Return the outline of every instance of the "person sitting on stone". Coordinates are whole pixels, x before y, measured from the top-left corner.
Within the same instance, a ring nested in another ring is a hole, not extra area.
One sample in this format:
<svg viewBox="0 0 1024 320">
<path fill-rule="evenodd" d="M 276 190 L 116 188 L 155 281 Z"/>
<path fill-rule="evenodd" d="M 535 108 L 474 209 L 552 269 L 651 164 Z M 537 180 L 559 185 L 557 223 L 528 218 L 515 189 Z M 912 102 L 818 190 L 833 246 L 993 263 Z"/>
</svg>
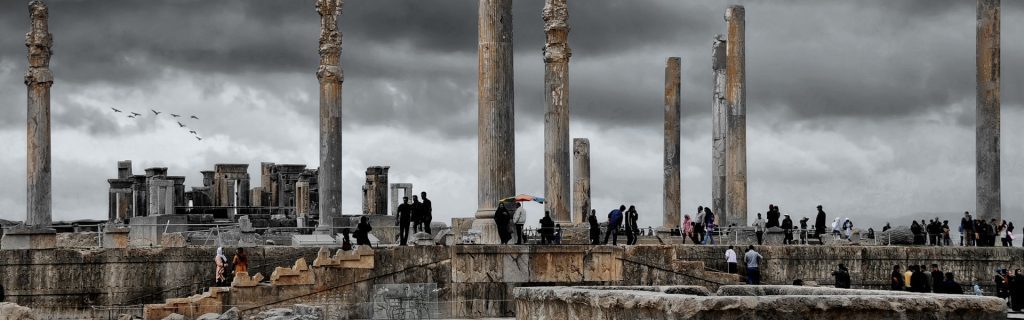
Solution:
<svg viewBox="0 0 1024 320">
<path fill-rule="evenodd" d="M 356 240 L 356 245 L 371 245 L 369 238 L 369 233 L 373 230 L 372 226 L 368 222 L 368 217 L 364 216 L 360 218 L 360 222 L 357 226 L 354 236 Z"/>
<path fill-rule="evenodd" d="M 941 290 L 936 290 L 935 293 L 958 294 L 964 294 L 964 291 L 960 284 L 957 283 L 954 279 L 954 274 L 951 272 L 945 272 L 945 279 L 942 283 L 942 287 Z"/>
<path fill-rule="evenodd" d="M 847 288 L 847 289 L 851 287 L 851 280 L 850 275 L 848 270 L 844 264 L 839 264 L 837 270 L 832 273 L 835 279 L 835 287 L 838 288 Z"/>
</svg>

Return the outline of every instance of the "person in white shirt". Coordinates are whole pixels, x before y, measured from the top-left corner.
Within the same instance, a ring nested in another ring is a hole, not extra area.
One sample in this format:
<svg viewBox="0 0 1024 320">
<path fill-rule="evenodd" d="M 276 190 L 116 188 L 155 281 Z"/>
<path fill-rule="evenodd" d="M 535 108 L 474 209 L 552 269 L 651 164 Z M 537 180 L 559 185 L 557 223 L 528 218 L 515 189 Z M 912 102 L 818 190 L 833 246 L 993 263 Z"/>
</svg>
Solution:
<svg viewBox="0 0 1024 320">
<path fill-rule="evenodd" d="M 727 261 L 728 265 L 728 273 L 733 274 L 737 272 L 737 257 L 736 253 L 733 249 L 733 246 L 729 246 L 728 250 L 725 253 L 725 257 Z"/>
<path fill-rule="evenodd" d="M 526 214 L 524 209 L 522 203 L 517 203 L 517 207 L 513 215 L 513 222 L 515 226 L 515 231 L 517 236 L 517 240 L 516 244 L 519 245 L 523 244 L 523 240 L 524 238 L 523 234 L 523 230 L 525 223 L 525 216 Z"/>
<path fill-rule="evenodd" d="M 754 223 L 756 238 L 758 245 L 763 245 L 763 234 L 765 230 L 765 226 L 766 222 L 762 217 L 761 213 L 757 213 L 757 218 Z"/>
</svg>

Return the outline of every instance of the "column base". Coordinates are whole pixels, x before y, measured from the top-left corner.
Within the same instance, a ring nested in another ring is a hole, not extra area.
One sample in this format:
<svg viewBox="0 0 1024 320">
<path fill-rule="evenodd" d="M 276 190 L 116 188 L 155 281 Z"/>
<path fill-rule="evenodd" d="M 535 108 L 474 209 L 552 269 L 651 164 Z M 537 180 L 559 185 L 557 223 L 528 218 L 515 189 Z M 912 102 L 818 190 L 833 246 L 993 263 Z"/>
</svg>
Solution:
<svg viewBox="0 0 1024 320">
<path fill-rule="evenodd" d="M 501 243 L 496 224 L 492 218 L 478 218 L 472 222 L 471 230 L 479 232 L 478 237 L 476 240 L 476 244 L 499 244 Z"/>
<path fill-rule="evenodd" d="M 107 225 L 104 229 L 102 240 L 102 248 L 128 248 L 130 241 L 129 235 L 130 231 L 129 227 L 122 225 Z"/>
<path fill-rule="evenodd" d="M 56 231 L 51 228 L 18 227 L 7 230 L 0 241 L 0 249 L 7 250 L 30 249 L 51 249 L 56 247 Z"/>
</svg>

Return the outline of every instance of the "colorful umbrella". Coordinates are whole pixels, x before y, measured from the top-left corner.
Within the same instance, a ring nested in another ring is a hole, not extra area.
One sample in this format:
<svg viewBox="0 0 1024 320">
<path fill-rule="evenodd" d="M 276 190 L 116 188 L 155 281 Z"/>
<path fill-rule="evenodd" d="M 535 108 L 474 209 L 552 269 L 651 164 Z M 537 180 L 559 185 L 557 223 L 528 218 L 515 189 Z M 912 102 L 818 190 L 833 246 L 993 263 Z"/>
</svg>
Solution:
<svg viewBox="0 0 1024 320">
<path fill-rule="evenodd" d="M 514 197 L 510 197 L 502 199 L 501 198 L 501 202 L 511 201 L 513 200 L 517 202 L 522 202 L 533 201 L 539 203 L 544 203 L 544 199 L 545 198 L 541 197 L 532 196 L 530 195 L 521 194 Z"/>
</svg>

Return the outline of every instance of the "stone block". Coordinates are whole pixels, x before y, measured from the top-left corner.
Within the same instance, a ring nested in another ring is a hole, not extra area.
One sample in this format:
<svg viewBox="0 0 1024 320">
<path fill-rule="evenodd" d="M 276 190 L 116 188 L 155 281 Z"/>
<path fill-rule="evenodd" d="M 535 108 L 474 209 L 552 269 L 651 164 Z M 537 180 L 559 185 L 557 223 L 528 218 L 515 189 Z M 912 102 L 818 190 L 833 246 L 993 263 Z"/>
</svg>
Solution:
<svg viewBox="0 0 1024 320">
<path fill-rule="evenodd" d="M 299 258 L 291 268 L 276 267 L 270 278 L 272 285 L 279 286 L 302 285 L 310 285 L 314 284 L 314 274 L 309 268 L 305 259 L 306 258 Z"/>
<path fill-rule="evenodd" d="M 96 232 L 80 232 L 76 233 L 73 232 L 69 233 L 56 233 L 56 243 L 58 248 L 94 248 L 99 247 L 100 234 Z"/>
<path fill-rule="evenodd" d="M 434 237 L 430 234 L 425 232 L 419 232 L 412 235 L 412 239 L 413 245 L 420 246 L 424 246 L 435 245 Z"/>
<path fill-rule="evenodd" d="M 531 273 L 530 256 L 529 254 L 521 254 L 511 253 L 507 254 L 501 255 L 503 272 L 502 275 L 502 281 L 507 282 L 519 283 L 522 282 L 529 282 Z"/>
<path fill-rule="evenodd" d="M 161 247 L 166 248 L 173 248 L 184 247 L 188 244 L 186 238 L 183 233 L 177 232 L 172 233 L 166 233 L 161 236 Z"/>
<path fill-rule="evenodd" d="M 104 229 L 102 243 L 104 248 L 127 248 L 129 245 L 129 227 L 117 227 L 109 226 Z"/>
<path fill-rule="evenodd" d="M 37 318 L 33 314 L 33 310 L 27 307 L 21 306 L 17 304 L 8 302 L 0 302 L 0 319 L 11 320 L 33 320 Z"/>
<path fill-rule="evenodd" d="M 0 241 L 0 247 L 4 250 L 33 249 L 51 249 L 57 247 L 56 232 L 54 229 L 44 228 L 20 227 L 16 227 L 6 231 Z"/>
<path fill-rule="evenodd" d="M 586 255 L 583 262 L 584 266 L 584 281 L 622 281 L 623 263 L 621 259 L 623 252 L 621 248 L 615 247 L 597 246 Z"/>
<path fill-rule="evenodd" d="M 583 281 L 584 267 L 584 252 L 532 252 L 529 263 L 531 272 L 530 277 L 531 282 L 578 282 Z"/>
<path fill-rule="evenodd" d="M 231 287 L 254 287 L 258 285 L 264 278 L 261 273 L 258 273 L 254 276 L 249 276 L 248 272 L 239 272 L 234 275 L 234 278 L 231 284 Z"/>
</svg>

